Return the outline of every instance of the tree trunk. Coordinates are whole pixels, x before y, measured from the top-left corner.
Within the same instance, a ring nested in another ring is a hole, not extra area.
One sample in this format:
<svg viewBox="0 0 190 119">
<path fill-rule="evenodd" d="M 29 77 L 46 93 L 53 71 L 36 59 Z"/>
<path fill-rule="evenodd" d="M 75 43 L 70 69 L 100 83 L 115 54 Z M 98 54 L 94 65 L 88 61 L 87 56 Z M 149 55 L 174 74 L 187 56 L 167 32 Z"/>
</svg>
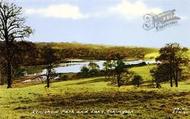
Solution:
<svg viewBox="0 0 190 119">
<path fill-rule="evenodd" d="M 12 88 L 12 69 L 11 64 L 8 60 L 7 69 L 7 88 Z"/>
<path fill-rule="evenodd" d="M 175 86 L 178 87 L 178 80 L 175 81 Z"/>
<path fill-rule="evenodd" d="M 170 67 L 169 72 L 170 84 L 171 87 L 173 87 L 172 74 L 172 68 L 171 63 L 172 65 L 171 61 L 171 57 L 170 59 L 170 64 L 169 69 Z"/>
<path fill-rule="evenodd" d="M 0 71 L 0 85 L 4 85 L 4 78 L 2 73 Z"/>
<path fill-rule="evenodd" d="M 45 87 L 49 88 L 50 86 L 49 74 L 48 76 L 47 74 L 47 86 Z"/>
<path fill-rule="evenodd" d="M 120 74 L 118 74 L 117 79 L 118 87 L 120 87 L 120 81 L 121 77 Z"/>
<path fill-rule="evenodd" d="M 49 88 L 50 86 L 50 77 L 51 69 L 46 69 L 48 70 L 47 73 L 47 83 L 46 87 Z"/>
<path fill-rule="evenodd" d="M 156 86 L 156 88 L 161 88 L 160 82 L 159 84 L 157 81 Z"/>
<path fill-rule="evenodd" d="M 171 73 L 169 74 L 170 80 L 170 86 L 173 87 L 173 83 L 171 75 Z"/>
<path fill-rule="evenodd" d="M 178 87 L 178 82 L 179 78 L 178 74 L 179 74 L 178 70 L 176 71 L 175 82 L 175 86 Z"/>
</svg>

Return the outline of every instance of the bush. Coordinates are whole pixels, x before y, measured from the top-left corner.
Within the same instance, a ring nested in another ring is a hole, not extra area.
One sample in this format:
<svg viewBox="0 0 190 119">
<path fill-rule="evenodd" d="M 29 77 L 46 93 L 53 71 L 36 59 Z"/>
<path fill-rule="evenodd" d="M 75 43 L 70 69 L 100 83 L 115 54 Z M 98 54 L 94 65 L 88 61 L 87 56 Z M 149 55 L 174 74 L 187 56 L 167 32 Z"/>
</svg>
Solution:
<svg viewBox="0 0 190 119">
<path fill-rule="evenodd" d="M 68 80 L 69 78 L 69 76 L 67 75 L 63 75 L 62 78 L 62 80 Z"/>
<path fill-rule="evenodd" d="M 81 70 L 80 74 L 84 77 L 87 77 L 89 72 L 89 68 L 85 66 L 84 65 L 81 69 Z"/>
<path fill-rule="evenodd" d="M 99 65 L 95 63 L 91 62 L 87 65 L 89 66 L 84 66 L 80 69 L 82 70 L 77 74 L 79 77 L 87 78 L 88 77 L 98 76 L 102 75 L 102 73 L 99 68 Z"/>
<path fill-rule="evenodd" d="M 134 75 L 133 79 L 132 80 L 132 84 L 138 87 L 140 86 L 141 83 L 142 85 L 143 78 L 139 75 Z"/>
<path fill-rule="evenodd" d="M 26 72 L 27 71 L 23 68 L 17 68 L 15 72 L 15 77 L 24 76 Z"/>
</svg>

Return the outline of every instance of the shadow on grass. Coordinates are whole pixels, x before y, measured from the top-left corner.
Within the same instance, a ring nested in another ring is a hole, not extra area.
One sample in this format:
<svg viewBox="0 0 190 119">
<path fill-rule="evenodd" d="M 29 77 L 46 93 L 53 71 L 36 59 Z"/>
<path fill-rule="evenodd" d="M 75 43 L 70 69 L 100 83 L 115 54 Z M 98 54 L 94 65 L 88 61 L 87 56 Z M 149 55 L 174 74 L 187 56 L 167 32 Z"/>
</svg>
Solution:
<svg viewBox="0 0 190 119">
<path fill-rule="evenodd" d="M 40 96 L 35 100 L 34 100 L 32 105 L 28 106 L 18 106 L 13 110 L 22 111 L 26 111 L 26 110 L 30 111 L 34 109 L 39 110 L 57 110 L 68 109 L 81 110 L 85 109 L 94 110 L 92 109 L 105 110 L 116 109 L 120 110 L 125 109 L 134 110 L 135 114 L 137 114 L 138 115 L 133 115 L 135 119 L 136 118 L 145 116 L 146 117 L 141 119 L 145 119 L 149 117 L 156 119 L 159 119 L 159 117 L 168 118 L 167 115 L 178 118 L 185 116 L 183 115 L 178 115 L 180 114 L 173 115 L 171 116 L 173 109 L 177 107 L 181 107 L 186 108 L 190 107 L 190 92 L 181 92 L 175 93 L 159 91 L 139 91 L 135 90 L 137 91 L 120 92 L 116 91 L 104 92 L 96 92 L 92 93 L 88 92 L 78 93 L 68 93 L 65 95 L 56 95 L 51 94 Z M 75 115 L 76 117 L 84 116 L 85 119 L 87 116 L 91 118 L 96 118 L 93 116 L 95 116 L 99 119 L 100 119 L 99 115 L 84 115 L 80 114 L 82 115 Z M 67 114 L 69 115 L 62 114 L 57 115 L 61 117 L 63 116 L 67 116 L 65 118 L 69 117 L 74 116 L 73 114 Z M 45 115 L 50 117 L 55 118 L 55 115 Z M 107 115 L 102 115 L 106 117 L 107 119 Z M 154 115 L 150 115 L 153 114 L 154 112 Z"/>
<path fill-rule="evenodd" d="M 75 85 L 86 84 L 93 83 L 104 82 L 108 82 L 110 80 L 103 78 L 93 78 L 95 79 L 84 81 L 79 82 L 70 84 L 67 85 Z"/>
<path fill-rule="evenodd" d="M 151 101 L 159 101 L 166 100 L 168 104 L 172 100 L 173 103 L 176 107 L 178 103 L 179 104 L 183 103 L 185 96 L 190 95 L 190 92 L 172 93 L 160 93 L 153 91 L 141 91 L 135 92 L 132 91 L 128 92 L 104 92 L 92 93 L 86 92 L 88 93 L 66 94 L 69 96 L 55 95 L 50 95 L 46 97 L 42 97 L 38 98 L 38 100 L 42 106 L 43 105 L 56 107 L 63 106 L 74 106 L 89 105 L 93 106 L 99 104 L 123 104 L 130 103 L 137 104 L 144 103 L 148 103 Z M 175 98 L 174 100 L 171 99 Z"/>
</svg>

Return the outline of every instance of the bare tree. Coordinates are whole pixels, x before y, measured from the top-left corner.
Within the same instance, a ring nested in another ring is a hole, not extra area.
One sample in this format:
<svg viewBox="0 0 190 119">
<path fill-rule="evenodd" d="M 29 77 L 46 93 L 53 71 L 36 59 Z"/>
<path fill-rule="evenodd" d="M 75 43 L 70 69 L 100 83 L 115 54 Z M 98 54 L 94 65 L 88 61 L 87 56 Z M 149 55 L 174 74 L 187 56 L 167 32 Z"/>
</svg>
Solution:
<svg viewBox="0 0 190 119">
<path fill-rule="evenodd" d="M 5 50 L 4 51 L 6 55 L 4 57 L 5 63 L 6 61 L 7 84 L 7 88 L 11 88 L 12 84 L 12 69 L 13 71 L 12 65 L 14 61 L 13 60 L 14 55 L 15 57 L 16 51 L 14 47 L 14 43 L 19 40 L 23 40 L 25 37 L 29 37 L 29 36 L 32 32 L 31 28 L 30 27 L 25 25 L 25 20 L 22 16 L 22 7 L 19 7 L 13 3 L 9 3 L 4 1 L 1 1 L 0 4 L 0 40 L 4 42 L 5 46 Z"/>
</svg>

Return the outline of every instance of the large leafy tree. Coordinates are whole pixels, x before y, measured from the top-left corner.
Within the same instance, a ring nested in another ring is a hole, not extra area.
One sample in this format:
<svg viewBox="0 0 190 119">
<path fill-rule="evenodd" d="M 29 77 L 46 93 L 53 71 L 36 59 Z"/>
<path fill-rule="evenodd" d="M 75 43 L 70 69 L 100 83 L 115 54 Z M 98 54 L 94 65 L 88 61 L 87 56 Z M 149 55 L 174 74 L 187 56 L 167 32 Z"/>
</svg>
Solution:
<svg viewBox="0 0 190 119">
<path fill-rule="evenodd" d="M 175 82 L 175 86 L 178 87 L 178 82 L 181 78 L 183 67 L 188 65 L 189 61 L 188 57 L 186 55 L 186 51 L 187 53 L 188 49 L 184 47 L 182 47 L 177 43 L 170 43 L 172 44 L 168 44 L 164 47 L 159 50 L 160 54 L 160 56 L 156 58 L 156 60 L 161 62 L 161 64 L 159 64 L 157 70 L 156 70 L 153 72 L 157 74 L 153 74 L 160 83 L 162 77 L 162 81 L 167 79 L 170 80 L 170 86 L 173 87 L 173 81 Z"/>
<path fill-rule="evenodd" d="M 154 81 L 156 84 L 156 88 L 161 88 L 161 87 L 160 83 L 165 82 L 170 80 L 170 78 L 168 74 L 169 72 L 169 68 L 167 68 L 171 66 L 167 63 L 162 63 L 164 64 L 159 64 L 158 67 L 155 67 L 152 69 L 150 71 L 151 74 L 154 79 Z"/>
<path fill-rule="evenodd" d="M 22 16 L 22 9 L 23 8 L 19 7 L 13 3 L 9 3 L 4 1 L 1 1 L 0 4 L 0 40 L 3 41 L 4 45 L 5 45 L 4 54 L 4 59 L 6 66 L 7 85 L 7 88 L 11 88 L 12 84 L 12 76 L 13 64 L 15 60 L 13 60 L 15 55 L 17 52 L 17 50 L 15 48 L 15 42 L 19 40 L 23 40 L 24 38 L 29 36 L 32 32 L 31 28 L 30 27 L 25 25 L 25 20 Z"/>
</svg>

